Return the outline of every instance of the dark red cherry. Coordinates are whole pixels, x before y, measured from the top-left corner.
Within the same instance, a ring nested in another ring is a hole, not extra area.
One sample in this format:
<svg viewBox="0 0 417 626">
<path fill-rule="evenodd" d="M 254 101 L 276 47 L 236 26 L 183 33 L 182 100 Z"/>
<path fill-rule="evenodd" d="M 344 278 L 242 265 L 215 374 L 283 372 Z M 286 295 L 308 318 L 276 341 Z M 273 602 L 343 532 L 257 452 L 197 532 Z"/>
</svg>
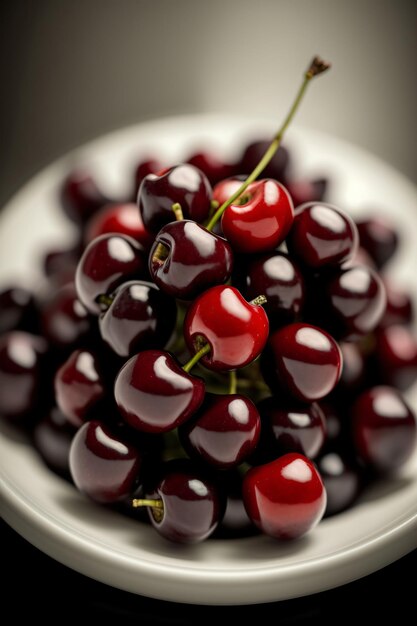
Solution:
<svg viewBox="0 0 417 626">
<path fill-rule="evenodd" d="M 172 462 L 166 464 L 162 471 L 162 477 L 152 491 L 147 496 L 146 500 L 133 500 L 134 506 L 139 506 L 143 504 L 149 507 L 149 518 L 153 526 L 159 534 L 170 541 L 187 544 L 193 544 L 207 539 L 215 530 L 223 514 L 224 506 L 217 487 L 212 480 L 199 470 L 195 468 L 191 462 L 184 460 L 180 463 Z M 152 501 L 156 504 L 151 506 Z"/>
<path fill-rule="evenodd" d="M 0 336 L 0 415 L 12 419 L 17 419 L 27 415 L 36 409 L 37 403 L 42 399 L 42 390 L 41 385 L 44 374 L 43 368 L 47 351 L 47 343 L 44 338 L 22 331 L 12 331 Z"/>
<path fill-rule="evenodd" d="M 286 241 L 288 249 L 291 255 L 305 265 L 315 269 L 330 265 L 340 265 L 349 259 L 354 253 L 358 245 L 358 233 L 354 222 L 346 213 L 332 205 L 325 203 L 310 202 L 298 207 L 295 213 L 294 221 Z"/>
<path fill-rule="evenodd" d="M 76 432 L 75 428 L 69 424 L 67 418 L 57 407 L 53 407 L 44 418 L 39 421 L 34 427 L 32 435 L 34 445 L 45 462 L 54 472 L 66 478 L 70 478 L 69 461 L 69 452 L 72 440 Z"/>
<path fill-rule="evenodd" d="M 358 468 L 337 451 L 328 451 L 316 460 L 316 465 L 324 484 L 327 496 L 327 503 L 325 513 L 325 517 L 337 514 L 351 507 L 356 500 L 361 491 L 362 484 L 361 475 Z"/>
<path fill-rule="evenodd" d="M 146 231 L 136 205 L 135 203 L 119 203 L 115 204 L 110 204 L 103 207 L 93 215 L 86 225 L 84 235 L 84 240 L 87 246 L 93 239 L 103 234 L 110 233 L 117 233 L 129 236 L 136 240 L 142 245 L 144 249 L 148 249 L 152 244 L 154 237 Z"/>
<path fill-rule="evenodd" d="M 294 204 L 294 208 L 308 202 L 316 202 L 323 201 L 327 191 L 328 183 L 329 182 L 327 178 L 317 178 L 313 179 L 300 179 L 287 181 L 286 185 Z"/>
<path fill-rule="evenodd" d="M 268 337 L 269 325 L 267 316 L 263 308 L 255 303 L 247 302 L 236 288 L 222 285 L 213 287 L 199 296 L 188 309 L 184 322 L 184 335 L 186 343 L 191 353 L 197 352 L 207 343 L 210 347 L 210 352 L 201 358 L 201 363 L 210 369 L 219 370 L 230 370 L 243 367 L 255 359 L 262 352 Z"/>
<path fill-rule="evenodd" d="M 177 309 L 175 300 L 168 296 L 157 288 L 153 283 L 142 281 L 129 281 L 120 285 L 110 297 L 111 303 L 108 308 L 99 318 L 99 327 L 102 338 L 116 354 L 122 357 L 129 357 L 141 350 L 152 347 L 157 348 L 164 348 L 173 333 L 176 323 Z"/>
<path fill-rule="evenodd" d="M 219 469 L 228 469 L 236 466 L 243 462 L 254 450 L 258 442 L 260 434 L 260 419 L 259 414 L 253 402 L 245 396 L 237 394 L 226 394 L 222 395 L 206 394 L 204 403 L 193 417 L 180 427 L 180 438 L 184 447 L 190 455 L 204 460 Z"/>
<path fill-rule="evenodd" d="M 107 295 L 124 281 L 140 278 L 144 275 L 145 263 L 142 246 L 132 238 L 122 235 L 109 233 L 100 236 L 92 241 L 85 250 L 77 266 L 75 282 L 78 298 L 91 313 L 97 315 L 106 307 L 99 303 L 100 296 Z"/>
<path fill-rule="evenodd" d="M 380 472 L 388 472 L 395 471 L 410 459 L 415 449 L 417 438 L 417 428 L 416 417 L 411 408 L 397 390 L 388 386 L 376 386 L 364 392 L 358 397 L 353 406 L 351 412 L 353 438 L 358 455 L 367 465 Z"/>
<path fill-rule="evenodd" d="M 395 228 L 388 218 L 379 215 L 356 221 L 356 224 L 359 232 L 360 244 L 370 255 L 376 264 L 378 268 L 382 268 L 397 251 L 399 243 L 399 236 Z"/>
<path fill-rule="evenodd" d="M 84 424 L 77 432 L 71 444 L 69 459 L 70 469 L 72 478 L 78 490 L 100 503 L 109 504 L 121 501 L 128 497 L 135 489 L 139 481 L 139 475 L 141 467 L 141 457 L 137 449 L 116 432 L 111 431 L 108 426 L 99 421 L 91 421 Z"/>
<path fill-rule="evenodd" d="M 280 183 L 272 179 L 263 179 L 254 182 L 249 185 L 243 194 L 229 206 L 222 215 L 221 224 L 222 230 L 225 236 L 230 243 L 234 251 L 241 253 L 252 253 L 265 252 L 275 249 L 286 237 L 294 220 L 294 209 L 292 200 L 286 188 Z"/>
<path fill-rule="evenodd" d="M 402 324 L 404 325 L 411 324 L 414 319 L 414 305 L 410 294 L 402 288 L 396 285 L 394 286 L 393 282 L 384 277 L 383 281 L 387 299 L 385 311 L 381 320 L 379 326 L 384 327 L 396 324 Z"/>
<path fill-rule="evenodd" d="M 261 419 L 261 439 L 257 451 L 257 455 L 266 461 L 270 461 L 287 452 L 298 452 L 310 458 L 315 458 L 321 450 L 326 439 L 326 424 L 324 415 L 320 407 L 317 403 L 306 404 L 289 398 L 271 396 L 260 401 L 257 406 Z"/>
<path fill-rule="evenodd" d="M 157 159 L 152 157 L 140 161 L 137 165 L 134 172 L 134 191 L 131 197 L 136 201 L 138 193 L 139 188 L 144 178 L 150 174 L 158 174 L 164 167 L 162 163 Z"/>
<path fill-rule="evenodd" d="M 212 186 L 223 180 L 233 175 L 235 169 L 235 165 L 223 161 L 213 152 L 197 152 L 193 154 L 187 159 L 187 163 L 192 164 L 205 174 Z"/>
<path fill-rule="evenodd" d="M 379 323 L 385 311 L 386 301 L 385 289 L 381 279 L 375 271 L 365 266 L 358 266 L 345 270 L 340 270 L 326 282 L 325 287 L 324 303 L 328 308 L 336 327 L 338 336 L 348 340 L 354 340 L 373 331 Z"/>
<path fill-rule="evenodd" d="M 265 379 L 272 391 L 279 389 L 284 391 L 300 401 L 309 403 L 322 398 L 332 391 L 340 378 L 342 367 L 342 353 L 337 343 L 328 333 L 317 327 L 302 323 L 294 323 L 276 330 L 270 337 L 263 371 Z"/>
<path fill-rule="evenodd" d="M 245 148 L 239 164 L 237 168 L 240 173 L 248 175 L 253 171 L 266 152 L 270 144 L 269 140 L 256 140 L 249 143 Z M 290 156 L 289 151 L 281 145 L 263 172 L 264 177 L 275 179 L 285 184 L 287 176 L 287 171 L 290 164 Z"/>
<path fill-rule="evenodd" d="M 237 278 L 236 286 L 240 287 L 242 292 L 246 299 L 251 300 L 260 294 L 264 294 L 267 300 L 264 306 L 271 324 L 275 327 L 295 321 L 301 313 L 305 297 L 305 291 L 304 280 L 298 268 L 287 254 L 280 252 L 273 252 L 250 260 L 246 263 L 235 262 Z"/>
<path fill-rule="evenodd" d="M 395 324 L 383 329 L 379 329 L 375 335 L 376 340 L 375 355 L 376 366 L 382 383 L 391 385 L 403 391 L 412 386 L 417 379 L 417 337 L 413 330 L 406 326 L 398 324 Z"/>
<path fill-rule="evenodd" d="M 341 342 L 339 346 L 341 350 L 343 359 L 343 366 L 340 380 L 336 388 L 338 392 L 343 392 L 346 394 L 350 394 L 358 390 L 364 382 L 366 378 L 366 365 L 364 356 L 357 344 L 350 342 Z"/>
<path fill-rule="evenodd" d="M 192 299 L 211 286 L 225 283 L 230 276 L 233 265 L 233 255 L 230 245 L 222 238 L 210 232 L 202 226 L 190 220 L 183 220 L 166 224 L 157 235 L 149 256 L 149 271 L 153 280 L 162 291 L 176 298 L 187 300 Z"/>
<path fill-rule="evenodd" d="M 41 307 L 41 325 L 43 334 L 54 347 L 61 348 L 65 348 L 74 347 L 80 345 L 92 328 L 91 319 L 85 307 L 78 299 L 74 283 L 70 282 L 54 291 L 44 303 Z"/>
<path fill-rule="evenodd" d="M 143 222 L 148 231 L 155 234 L 166 224 L 176 219 L 172 207 L 176 202 L 180 204 L 185 218 L 199 222 L 203 222 L 209 215 L 212 190 L 206 176 L 194 166 L 189 164 L 182 164 L 167 169 L 158 174 L 150 174 L 143 179 L 138 194 L 138 203 Z"/>
<path fill-rule="evenodd" d="M 205 388 L 203 380 L 185 372 L 171 354 L 158 350 L 147 350 L 140 353 L 128 360 L 116 377 L 114 390 L 116 403 L 123 418 L 129 425 L 138 430 L 157 433 L 166 432 L 175 428 L 188 419 L 199 408 L 204 398 Z"/>
<path fill-rule="evenodd" d="M 0 291 L 0 335 L 15 330 L 22 330 L 30 332 L 36 332 L 38 325 L 38 312 L 34 296 L 27 288 L 15 285 L 4 289 Z"/>
<path fill-rule="evenodd" d="M 92 352 L 85 350 L 75 350 L 57 371 L 54 379 L 55 397 L 58 406 L 71 424 L 78 429 L 91 415 L 97 404 L 104 399 L 106 395 L 105 382 L 100 371 L 100 365 L 97 358 Z"/>
<path fill-rule="evenodd" d="M 246 473 L 243 483 L 243 498 L 248 515 L 258 528 L 264 533 L 279 539 L 295 539 L 305 534 L 317 525 L 323 516 L 326 505 L 326 493 L 320 476 L 313 462 L 303 455 L 296 453 L 289 453 L 267 464 L 252 468 Z"/>
<path fill-rule="evenodd" d="M 79 258 L 82 253 L 82 246 L 78 241 L 76 244 L 68 248 L 60 248 L 49 250 L 45 255 L 43 259 L 43 269 L 46 276 L 50 279 L 52 284 L 56 287 L 59 287 L 74 281 L 75 273 Z"/>
<path fill-rule="evenodd" d="M 77 169 L 68 174 L 63 183 L 60 192 L 62 205 L 67 216 L 74 221 L 78 223 L 85 223 L 99 208 L 111 201 L 99 188 L 91 173 L 87 170 L 81 169 Z"/>
<path fill-rule="evenodd" d="M 236 538 L 252 536 L 260 532 L 251 521 L 246 511 L 242 497 L 242 483 L 244 474 L 238 469 L 222 472 L 221 481 L 221 486 L 222 492 L 226 497 L 226 502 L 225 511 L 220 523 L 215 532 L 215 536 L 219 538 L 235 539 Z"/>
</svg>

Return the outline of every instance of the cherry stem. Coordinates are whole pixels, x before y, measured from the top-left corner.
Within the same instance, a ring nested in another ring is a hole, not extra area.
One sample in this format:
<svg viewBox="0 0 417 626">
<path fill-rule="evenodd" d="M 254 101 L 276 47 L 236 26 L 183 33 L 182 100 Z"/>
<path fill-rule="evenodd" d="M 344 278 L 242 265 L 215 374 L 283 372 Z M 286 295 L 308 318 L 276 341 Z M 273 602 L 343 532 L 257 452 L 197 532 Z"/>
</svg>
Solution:
<svg viewBox="0 0 417 626">
<path fill-rule="evenodd" d="M 307 71 L 305 72 L 302 83 L 290 109 L 280 128 L 274 136 L 272 141 L 258 164 L 242 184 L 217 210 L 211 218 L 206 227 L 210 231 L 212 230 L 225 211 L 247 188 L 259 176 L 269 163 L 278 149 L 281 143 L 284 134 L 291 122 L 302 100 L 308 85 L 312 79 L 327 70 L 331 65 L 316 56 L 313 59 Z"/>
<path fill-rule="evenodd" d="M 97 302 L 101 305 L 102 305 L 107 308 L 106 309 L 110 307 L 113 302 L 113 298 L 105 294 L 100 294 L 97 299 Z"/>
<path fill-rule="evenodd" d="M 201 358 L 208 353 L 211 349 L 210 345 L 207 343 L 200 348 L 186 364 L 182 366 L 183 370 L 188 373 Z"/>
<path fill-rule="evenodd" d="M 262 294 L 263 295 L 260 295 L 250 301 L 250 304 L 257 306 L 261 306 L 267 302 L 267 300 L 266 296 Z"/>
<path fill-rule="evenodd" d="M 176 220 L 178 221 L 182 221 L 184 218 L 182 208 L 180 203 L 175 203 L 172 205 L 172 209 L 175 215 Z"/>
<path fill-rule="evenodd" d="M 163 509 L 163 501 L 158 499 L 134 499 L 133 498 L 132 503 L 133 508 L 137 508 L 145 506 L 154 508 Z"/>
<path fill-rule="evenodd" d="M 231 370 L 229 373 L 229 394 L 233 395 L 236 394 L 237 390 L 237 377 L 236 370 Z"/>
</svg>

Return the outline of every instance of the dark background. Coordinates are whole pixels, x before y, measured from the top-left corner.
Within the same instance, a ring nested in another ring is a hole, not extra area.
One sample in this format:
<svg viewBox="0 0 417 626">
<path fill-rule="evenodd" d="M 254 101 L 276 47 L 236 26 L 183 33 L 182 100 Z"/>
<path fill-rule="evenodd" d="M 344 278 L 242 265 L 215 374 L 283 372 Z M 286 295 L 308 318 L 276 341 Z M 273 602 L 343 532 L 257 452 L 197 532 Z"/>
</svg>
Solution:
<svg viewBox="0 0 417 626">
<path fill-rule="evenodd" d="M 416 81 L 417 35 L 417 3 L 413 0 L 314 0 L 257 0 L 101 0 L 3 0 L 0 4 L 0 207 L 31 175 L 68 150 L 104 132 L 145 119 L 179 113 L 213 111 L 275 115 L 280 122 L 309 58 L 317 53 L 332 61 L 334 70 L 314 87 L 296 122 L 329 132 L 369 149 L 417 182 L 415 150 L 417 97 Z M 2 611 L 12 611 L 13 619 L 40 620 L 45 624 L 59 623 L 62 615 L 79 619 L 107 617 L 120 624 L 195 624 L 203 618 L 241 623 L 266 623 L 269 609 L 275 624 L 334 622 L 344 618 L 371 622 L 391 616 L 399 621 L 415 613 L 416 552 L 367 578 L 325 593 L 271 605 L 220 608 L 177 605 L 133 596 L 87 579 L 45 556 L 3 524 L 1 528 L 3 540 L 2 571 L 8 585 L 2 599 Z"/>
</svg>

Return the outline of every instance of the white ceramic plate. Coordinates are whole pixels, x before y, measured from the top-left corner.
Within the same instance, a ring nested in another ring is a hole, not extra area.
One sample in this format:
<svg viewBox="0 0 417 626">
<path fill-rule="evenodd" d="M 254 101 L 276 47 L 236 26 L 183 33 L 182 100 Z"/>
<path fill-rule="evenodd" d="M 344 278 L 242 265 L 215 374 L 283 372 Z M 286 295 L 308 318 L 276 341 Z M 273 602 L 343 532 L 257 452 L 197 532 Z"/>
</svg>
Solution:
<svg viewBox="0 0 417 626">
<path fill-rule="evenodd" d="M 2 482 L 2 513 L 6 521 L 38 548 L 70 567 L 107 584 L 132 592 L 172 601 L 213 604 L 241 604 L 271 601 L 306 595 L 340 585 L 375 571 L 417 547 L 417 454 L 397 477 L 368 491 L 354 508 L 338 516 L 322 521 L 317 528 L 299 541 L 281 544 L 265 536 L 234 540 L 209 540 L 194 547 L 177 546 L 160 538 L 153 529 L 90 502 L 45 467 L 27 441 L 3 424 L 0 448 L 0 466 Z M 19 192 L 4 211 L 0 224 L 0 282 L 20 275 L 31 281 L 41 250 L 72 238 L 71 228 L 59 212 L 56 193 L 59 182 L 73 163 L 85 162 L 95 171 L 99 180 L 112 191 L 128 189 L 135 160 L 149 153 L 161 155 L 169 162 L 182 160 L 197 144 L 212 145 L 227 157 L 233 158 L 247 139 L 265 131 L 268 137 L 276 127 L 272 121 L 207 115 L 164 119 L 139 125 L 110 134 L 61 159 L 39 174 Z M 334 138 L 306 129 L 289 130 L 285 143 L 292 151 L 296 170 L 304 174 L 328 174 L 331 179 L 331 200 L 356 215 L 370 208 L 392 217 L 403 236 L 402 248 L 391 268 L 392 275 L 407 288 L 416 290 L 417 243 L 417 189 L 401 175 L 379 160 L 358 148 Z M 417 394 L 415 389 L 408 394 L 411 405 L 417 407 Z"/>
</svg>

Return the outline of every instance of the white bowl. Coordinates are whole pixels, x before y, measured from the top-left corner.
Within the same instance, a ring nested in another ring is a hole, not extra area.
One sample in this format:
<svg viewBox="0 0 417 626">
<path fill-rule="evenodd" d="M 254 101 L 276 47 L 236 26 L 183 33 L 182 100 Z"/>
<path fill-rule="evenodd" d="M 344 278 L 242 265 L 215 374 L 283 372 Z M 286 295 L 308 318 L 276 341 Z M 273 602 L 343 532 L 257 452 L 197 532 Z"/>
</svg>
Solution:
<svg viewBox="0 0 417 626">
<path fill-rule="evenodd" d="M 212 604 L 244 604 L 279 600 L 310 594 L 343 584 L 377 570 L 417 547 L 417 453 L 397 476 L 368 490 L 352 509 L 322 522 L 304 538 L 290 543 L 280 543 L 265 536 L 231 540 L 210 539 L 194 547 L 177 546 L 161 539 L 152 528 L 92 503 L 47 469 L 27 440 L 3 422 L 0 446 L 0 469 L 2 481 L 2 515 L 9 524 L 41 550 L 75 570 L 110 585 L 132 592 L 171 601 Z M 211 115 L 202 115 L 163 119 L 127 128 L 92 142 L 56 162 L 35 177 L 8 204 L 1 219 L 0 240 L 0 282 L 23 276 L 29 282 L 38 272 L 37 268 L 42 250 L 69 242 L 74 233 L 58 208 L 57 187 L 70 166 L 81 162 L 89 165 L 109 192 L 129 189 L 134 163 L 148 154 L 160 155 L 169 162 L 181 161 L 198 145 L 211 145 L 226 157 L 234 158 L 248 138 L 264 134 L 269 137 L 275 129 L 274 121 Z M 390 269 L 390 275 L 416 295 L 417 242 L 417 188 L 400 174 L 370 154 L 338 139 L 307 129 L 295 128 L 289 130 L 285 143 L 291 150 L 297 172 L 304 175 L 325 174 L 331 179 L 331 200 L 355 215 L 370 208 L 392 218 L 403 238 L 402 247 Z M 417 391 L 416 387 L 406 395 L 413 407 L 417 408 Z"/>
</svg>

